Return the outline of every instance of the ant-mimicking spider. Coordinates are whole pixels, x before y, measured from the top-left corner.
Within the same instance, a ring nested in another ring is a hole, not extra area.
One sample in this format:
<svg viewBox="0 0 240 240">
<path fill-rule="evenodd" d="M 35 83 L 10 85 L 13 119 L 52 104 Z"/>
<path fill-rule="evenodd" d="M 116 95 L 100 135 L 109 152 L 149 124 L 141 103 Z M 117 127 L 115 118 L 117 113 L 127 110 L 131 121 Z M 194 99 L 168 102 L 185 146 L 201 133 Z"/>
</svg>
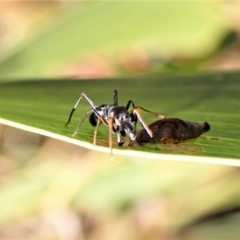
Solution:
<svg viewBox="0 0 240 240">
<path fill-rule="evenodd" d="M 81 125 L 88 116 L 91 124 L 95 127 L 93 141 L 93 145 L 96 145 L 96 139 L 98 128 L 102 122 L 109 128 L 109 145 L 111 156 L 112 154 L 112 133 L 117 134 L 117 141 L 119 146 L 122 146 L 124 142 L 121 137 L 127 136 L 133 142 L 136 138 L 136 126 L 138 119 L 150 138 L 154 137 L 152 131 L 144 121 L 139 111 L 139 109 L 149 113 L 157 116 L 160 118 L 165 119 L 165 116 L 156 113 L 139 106 L 135 106 L 134 102 L 131 100 L 128 101 L 126 107 L 118 105 L 118 95 L 117 90 L 114 90 L 113 95 L 113 104 L 103 104 L 97 107 L 90 98 L 83 91 L 81 94 L 70 113 L 69 118 L 65 126 L 69 124 L 72 116 L 82 98 L 85 98 L 91 107 L 85 114 L 80 121 L 75 131 L 70 137 L 74 137 L 77 133 Z M 129 108 L 132 104 L 132 110 L 129 112 Z"/>
</svg>

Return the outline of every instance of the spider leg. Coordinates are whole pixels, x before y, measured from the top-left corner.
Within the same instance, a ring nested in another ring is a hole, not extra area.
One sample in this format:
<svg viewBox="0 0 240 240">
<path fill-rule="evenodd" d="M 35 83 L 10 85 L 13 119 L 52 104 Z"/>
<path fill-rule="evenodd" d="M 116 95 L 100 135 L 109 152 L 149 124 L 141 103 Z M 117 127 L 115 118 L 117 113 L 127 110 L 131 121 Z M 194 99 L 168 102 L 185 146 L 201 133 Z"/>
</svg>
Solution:
<svg viewBox="0 0 240 240">
<path fill-rule="evenodd" d="M 96 141 L 98 128 L 102 122 L 102 118 L 99 117 L 97 123 L 96 128 L 95 126 L 94 132 L 93 145 L 95 146 L 96 145 Z"/>
<path fill-rule="evenodd" d="M 136 109 L 140 109 L 153 115 L 157 116 L 157 117 L 162 119 L 166 119 L 166 117 L 165 116 L 151 111 L 139 106 L 138 106 L 134 108 Z"/>
<path fill-rule="evenodd" d="M 80 96 L 74 106 L 70 113 L 67 123 L 64 125 L 66 126 L 70 123 L 71 119 L 71 118 L 79 103 L 82 97 Z"/>
<path fill-rule="evenodd" d="M 153 135 L 153 134 L 151 130 L 148 126 L 144 121 L 139 111 L 137 110 L 139 109 L 133 109 L 133 113 L 137 115 L 137 117 L 142 125 L 143 127 L 147 132 L 152 139 Z"/>
<path fill-rule="evenodd" d="M 118 105 L 118 94 L 117 90 L 114 90 L 113 94 L 113 98 L 114 102 L 113 105 Z"/>
<path fill-rule="evenodd" d="M 93 112 L 99 117 L 100 117 L 100 115 L 97 110 L 95 105 L 91 99 L 83 92 L 80 95 L 80 96 L 74 106 L 71 112 L 70 113 L 67 123 L 64 125 L 66 126 L 70 123 L 72 116 L 78 105 L 83 97 L 85 98 L 88 103 L 89 103 L 92 108 Z"/>
<path fill-rule="evenodd" d="M 111 161 L 113 161 L 113 154 L 112 150 L 113 146 L 112 131 L 113 125 L 113 118 L 108 118 L 108 122 L 109 132 L 109 145 L 111 157 Z"/>
<path fill-rule="evenodd" d="M 126 106 L 127 111 L 128 110 L 130 106 L 131 104 L 134 109 L 135 107 L 135 105 L 133 101 L 131 100 L 129 100 Z"/>
<path fill-rule="evenodd" d="M 131 104 L 134 110 L 135 109 L 140 109 L 153 115 L 157 116 L 157 117 L 162 119 L 166 119 L 166 118 L 165 116 L 154 112 L 139 106 L 135 106 L 134 102 L 131 100 L 129 100 L 126 106 L 127 111 L 128 110 Z"/>
<path fill-rule="evenodd" d="M 139 110 L 140 109 L 144 111 L 154 115 L 158 117 L 159 118 L 165 119 L 166 117 L 164 116 L 151 111 L 139 106 L 135 106 L 134 102 L 131 100 L 129 100 L 126 106 L 127 111 L 128 110 L 131 104 L 133 108 L 134 109 L 130 112 L 131 118 L 132 116 L 132 121 L 136 122 L 137 120 L 138 119 L 143 127 L 147 132 L 152 139 L 153 135 L 153 134 L 151 130 L 148 126 L 144 121 L 143 118 L 140 113 Z M 135 117 L 136 116 L 138 117 Z"/>
<path fill-rule="evenodd" d="M 87 112 L 80 121 L 76 129 L 72 135 L 70 136 L 73 137 L 77 134 L 77 133 L 81 125 L 88 116 L 89 114 L 93 112 L 93 109 L 88 110 Z"/>
<path fill-rule="evenodd" d="M 116 132 L 117 138 L 118 146 L 123 146 L 124 142 L 121 138 L 121 134 L 117 131 Z"/>
</svg>

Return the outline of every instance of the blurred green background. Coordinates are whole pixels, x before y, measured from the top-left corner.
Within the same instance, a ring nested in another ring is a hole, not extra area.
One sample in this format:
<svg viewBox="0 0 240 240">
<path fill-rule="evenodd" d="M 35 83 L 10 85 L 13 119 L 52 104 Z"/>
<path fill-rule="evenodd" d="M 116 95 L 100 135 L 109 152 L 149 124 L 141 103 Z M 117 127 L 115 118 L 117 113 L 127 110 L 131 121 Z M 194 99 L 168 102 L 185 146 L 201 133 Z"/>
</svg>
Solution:
<svg viewBox="0 0 240 240">
<path fill-rule="evenodd" d="M 2 125 L 0 129 L 0 239 L 172 239 L 239 239 L 239 211 L 240 195 L 237 187 L 240 181 L 238 168 L 217 165 L 168 161 L 154 161 L 142 158 L 116 156 L 112 165 L 109 161 L 109 155 L 88 150 L 66 143 Z M 212 72 L 217 80 L 223 71 L 235 71 L 238 76 L 240 58 L 239 43 L 240 3 L 236 1 L 113 1 L 51 1 L 39 2 L 22 1 L 0 2 L 0 80 L 2 87 L 12 82 L 13 92 L 18 91 L 15 81 L 28 81 L 52 79 L 71 79 L 82 80 L 100 79 L 93 92 L 97 92 L 102 79 L 122 80 L 121 87 L 127 86 L 137 90 L 135 86 L 128 86 L 129 79 L 137 79 L 160 78 L 164 76 L 182 79 L 187 74 L 199 77 Z M 31 109 L 39 103 L 32 101 L 28 103 Z M 62 96 L 72 102 L 74 96 Z M 231 117 L 236 118 L 238 113 L 237 108 Z M 11 102 L 5 101 L 0 104 L 7 106 Z M 237 141 L 230 144 L 235 150 Z M 231 131 L 238 128 L 230 124 Z"/>
</svg>

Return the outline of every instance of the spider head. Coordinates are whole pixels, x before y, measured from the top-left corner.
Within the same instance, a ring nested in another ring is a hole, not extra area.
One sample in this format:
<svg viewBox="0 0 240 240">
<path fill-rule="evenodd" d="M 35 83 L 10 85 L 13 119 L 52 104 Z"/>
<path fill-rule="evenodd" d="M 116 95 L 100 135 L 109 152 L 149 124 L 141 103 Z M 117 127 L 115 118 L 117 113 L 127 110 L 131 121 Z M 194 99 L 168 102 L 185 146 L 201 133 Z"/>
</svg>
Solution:
<svg viewBox="0 0 240 240">
<path fill-rule="evenodd" d="M 113 112 L 114 119 L 115 123 L 117 126 L 121 126 L 124 122 L 128 121 L 129 117 L 129 114 L 126 108 L 124 107 L 116 107 Z"/>
<path fill-rule="evenodd" d="M 118 107 L 114 109 L 114 122 L 117 127 L 118 127 L 120 132 L 122 136 L 128 136 L 130 140 L 134 140 L 136 137 L 136 122 L 131 113 L 129 113 L 125 107 Z"/>
</svg>

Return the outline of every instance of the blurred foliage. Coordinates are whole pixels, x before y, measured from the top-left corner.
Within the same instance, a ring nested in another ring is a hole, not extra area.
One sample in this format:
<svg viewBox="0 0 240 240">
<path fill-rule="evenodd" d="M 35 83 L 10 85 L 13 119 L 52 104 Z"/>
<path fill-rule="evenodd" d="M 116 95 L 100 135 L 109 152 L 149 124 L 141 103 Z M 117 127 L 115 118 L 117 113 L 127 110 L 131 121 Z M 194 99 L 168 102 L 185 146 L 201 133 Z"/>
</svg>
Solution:
<svg viewBox="0 0 240 240">
<path fill-rule="evenodd" d="M 23 41 L 3 57 L 0 66 L 0 78 L 23 79 L 39 76 L 51 76 L 72 75 L 80 77 L 102 75 L 105 69 L 107 75 L 112 75 L 120 72 L 119 64 L 129 72 L 156 71 L 174 58 L 183 59 L 201 59 L 215 52 L 223 40 L 231 31 L 229 24 L 219 10 L 217 3 L 205 1 L 183 1 L 179 2 L 165 1 L 114 1 L 94 2 L 76 3 L 50 22 L 45 29 L 41 28 L 34 38 Z M 174 69 L 181 67 L 178 63 Z"/>
<path fill-rule="evenodd" d="M 13 171 L 14 165 L 8 167 L 8 171 L 0 175 L 0 208 L 1 212 L 0 223 L 0 236 L 4 239 L 20 238 L 25 239 L 39 238 L 52 239 L 161 239 L 195 239 L 194 237 L 201 236 L 205 239 L 220 239 L 223 219 L 229 224 L 223 235 L 229 239 L 237 239 L 239 232 L 234 226 L 231 219 L 239 220 L 239 194 L 238 190 L 239 176 L 239 171 L 231 167 L 194 163 L 159 161 L 151 161 L 141 158 L 123 158 L 117 155 L 113 164 L 108 163 L 108 154 L 100 153 L 96 154 L 85 151 L 81 148 L 66 144 L 60 141 L 43 139 L 40 149 L 26 162 Z M 222 221 L 216 218 L 214 214 L 220 212 Z M 46 153 L 45 149 L 49 149 Z"/>
</svg>

